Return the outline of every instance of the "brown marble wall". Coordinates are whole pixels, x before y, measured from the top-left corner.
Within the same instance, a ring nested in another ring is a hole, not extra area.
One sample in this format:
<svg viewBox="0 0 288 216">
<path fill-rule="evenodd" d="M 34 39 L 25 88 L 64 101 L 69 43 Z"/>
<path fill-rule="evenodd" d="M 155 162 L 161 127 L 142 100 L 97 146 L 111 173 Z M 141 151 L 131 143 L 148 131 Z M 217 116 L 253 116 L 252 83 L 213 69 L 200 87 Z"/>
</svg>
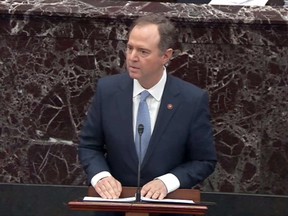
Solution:
<svg viewBox="0 0 288 216">
<path fill-rule="evenodd" d="M 204 5 L 163 3 L 78 0 L 64 1 L 47 0 L 33 2 L 0 1 L 0 182 L 9 183 L 59 184 L 68 185 L 85 185 L 85 176 L 78 162 L 76 151 L 79 130 L 97 81 L 101 77 L 125 71 L 125 52 L 127 28 L 133 19 L 139 15 L 154 12 L 170 17 L 180 29 L 179 40 L 181 46 L 168 68 L 170 73 L 206 89 L 210 92 L 215 138 L 219 161 L 216 172 L 203 184 L 203 190 L 210 191 L 279 194 L 288 194 L 288 98 L 288 9 L 280 7 L 224 7 Z"/>
</svg>

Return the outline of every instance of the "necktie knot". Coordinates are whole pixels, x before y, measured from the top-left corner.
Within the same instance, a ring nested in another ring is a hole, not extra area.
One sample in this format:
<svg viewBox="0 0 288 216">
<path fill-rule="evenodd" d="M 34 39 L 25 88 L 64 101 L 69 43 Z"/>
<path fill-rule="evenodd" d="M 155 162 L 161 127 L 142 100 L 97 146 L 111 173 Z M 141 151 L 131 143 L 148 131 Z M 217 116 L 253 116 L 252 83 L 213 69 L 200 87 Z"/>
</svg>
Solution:
<svg viewBox="0 0 288 216">
<path fill-rule="evenodd" d="M 140 102 L 146 101 L 147 97 L 148 98 L 150 94 L 149 92 L 145 90 L 146 91 L 141 92 L 140 97 Z"/>
</svg>

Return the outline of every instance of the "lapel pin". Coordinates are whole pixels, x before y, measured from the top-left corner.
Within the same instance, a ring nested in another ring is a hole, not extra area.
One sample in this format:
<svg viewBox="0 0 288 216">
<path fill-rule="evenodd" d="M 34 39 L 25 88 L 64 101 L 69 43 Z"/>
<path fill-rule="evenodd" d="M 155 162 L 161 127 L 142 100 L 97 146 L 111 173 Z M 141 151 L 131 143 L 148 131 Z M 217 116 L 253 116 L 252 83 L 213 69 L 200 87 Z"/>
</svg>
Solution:
<svg viewBox="0 0 288 216">
<path fill-rule="evenodd" d="M 170 111 L 171 110 L 173 109 L 173 105 L 172 104 L 168 104 L 167 107 Z"/>
</svg>

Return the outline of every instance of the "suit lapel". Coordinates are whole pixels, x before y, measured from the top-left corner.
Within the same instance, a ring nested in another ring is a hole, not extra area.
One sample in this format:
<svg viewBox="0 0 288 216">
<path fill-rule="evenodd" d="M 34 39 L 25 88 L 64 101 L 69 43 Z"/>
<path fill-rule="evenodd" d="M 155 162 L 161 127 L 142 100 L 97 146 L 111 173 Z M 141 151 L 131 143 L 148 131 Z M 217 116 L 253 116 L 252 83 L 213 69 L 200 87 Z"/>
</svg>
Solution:
<svg viewBox="0 0 288 216">
<path fill-rule="evenodd" d="M 128 157 L 131 157 L 134 162 L 135 160 L 135 164 L 130 164 L 134 166 L 138 163 L 138 158 L 134 141 L 133 120 L 133 81 L 127 74 L 127 79 L 123 82 L 118 82 L 122 85 L 119 85 L 119 92 L 116 97 L 117 103 L 117 107 L 115 107 L 115 109 L 119 109 L 120 119 L 121 117 L 121 122 L 124 122 L 123 127 L 121 130 L 123 133 L 128 135 L 127 140 L 129 144 L 129 149 L 127 149 L 128 154 L 129 153 Z M 128 116 L 127 113 L 131 113 Z"/>
<path fill-rule="evenodd" d="M 168 128 L 169 124 L 169 123 L 174 114 L 178 108 L 180 104 L 179 95 L 180 97 L 180 91 L 173 81 L 173 79 L 171 76 L 167 76 L 167 82 L 163 93 L 159 110 L 157 118 L 152 135 L 150 141 L 146 154 L 142 163 L 142 167 L 143 166 L 148 162 L 151 155 L 155 146 L 159 144 L 159 141 L 167 126 Z"/>
</svg>

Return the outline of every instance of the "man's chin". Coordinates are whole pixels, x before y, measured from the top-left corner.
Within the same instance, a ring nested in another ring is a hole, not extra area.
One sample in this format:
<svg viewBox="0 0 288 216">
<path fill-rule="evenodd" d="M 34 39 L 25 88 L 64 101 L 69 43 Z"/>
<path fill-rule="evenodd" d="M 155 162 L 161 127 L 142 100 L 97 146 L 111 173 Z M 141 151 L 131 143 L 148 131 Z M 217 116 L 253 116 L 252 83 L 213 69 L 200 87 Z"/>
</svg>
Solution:
<svg viewBox="0 0 288 216">
<path fill-rule="evenodd" d="M 137 73 L 135 73 L 128 71 L 129 72 L 129 76 L 133 79 L 138 79 L 139 78 L 139 74 Z"/>
</svg>

